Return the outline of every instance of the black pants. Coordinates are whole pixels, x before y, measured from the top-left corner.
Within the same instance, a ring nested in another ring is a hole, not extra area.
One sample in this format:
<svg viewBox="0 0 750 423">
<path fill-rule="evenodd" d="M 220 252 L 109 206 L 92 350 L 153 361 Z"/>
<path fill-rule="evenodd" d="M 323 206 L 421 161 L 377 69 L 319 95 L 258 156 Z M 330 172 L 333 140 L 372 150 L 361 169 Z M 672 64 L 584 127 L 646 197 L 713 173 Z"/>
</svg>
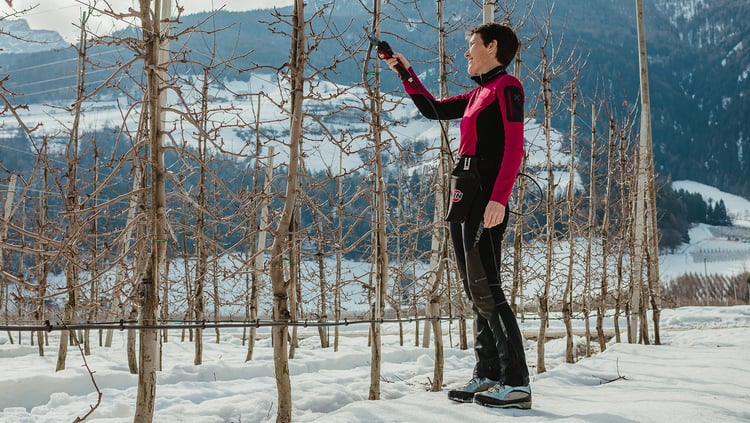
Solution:
<svg viewBox="0 0 750 423">
<path fill-rule="evenodd" d="M 482 207 L 474 207 L 464 223 L 450 223 L 449 228 L 457 259 L 457 267 L 467 295 L 472 301 L 472 306 L 476 315 L 477 333 L 474 350 L 477 361 L 474 370 L 474 376 L 490 378 L 508 386 L 521 386 L 529 384 L 529 374 L 523 346 L 523 339 L 516 318 L 505 297 L 500 283 L 500 267 L 502 239 L 508 223 L 508 211 L 502 224 L 482 231 L 477 243 L 476 236 L 482 221 L 486 200 L 479 199 L 478 203 Z"/>
</svg>

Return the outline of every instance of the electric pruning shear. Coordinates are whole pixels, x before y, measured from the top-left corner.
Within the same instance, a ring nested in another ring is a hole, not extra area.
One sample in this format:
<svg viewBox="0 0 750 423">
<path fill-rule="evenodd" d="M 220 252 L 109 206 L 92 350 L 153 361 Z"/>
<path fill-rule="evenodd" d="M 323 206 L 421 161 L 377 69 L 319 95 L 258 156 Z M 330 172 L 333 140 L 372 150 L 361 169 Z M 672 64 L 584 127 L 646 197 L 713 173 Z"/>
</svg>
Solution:
<svg viewBox="0 0 750 423">
<path fill-rule="evenodd" d="M 389 59 L 394 57 L 394 53 L 392 49 L 388 43 L 384 41 L 378 39 L 375 34 L 371 34 L 370 39 L 373 45 L 376 47 L 378 56 L 382 59 Z M 395 67 L 398 72 L 401 79 L 404 80 L 410 80 L 412 79 L 411 75 L 408 71 L 399 60 Z"/>
</svg>

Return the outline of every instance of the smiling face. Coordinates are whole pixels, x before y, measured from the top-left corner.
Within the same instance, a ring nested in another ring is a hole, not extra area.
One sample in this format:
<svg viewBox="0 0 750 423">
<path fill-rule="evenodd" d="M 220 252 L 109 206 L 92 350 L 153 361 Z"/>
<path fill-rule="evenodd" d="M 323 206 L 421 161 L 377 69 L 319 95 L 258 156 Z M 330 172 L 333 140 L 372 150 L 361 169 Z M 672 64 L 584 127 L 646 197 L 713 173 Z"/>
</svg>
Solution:
<svg viewBox="0 0 750 423">
<path fill-rule="evenodd" d="M 497 41 L 492 39 L 486 46 L 479 34 L 473 33 L 469 39 L 469 47 L 465 54 L 468 61 L 468 73 L 474 75 L 480 75 L 485 73 L 500 65 L 496 57 Z"/>
</svg>

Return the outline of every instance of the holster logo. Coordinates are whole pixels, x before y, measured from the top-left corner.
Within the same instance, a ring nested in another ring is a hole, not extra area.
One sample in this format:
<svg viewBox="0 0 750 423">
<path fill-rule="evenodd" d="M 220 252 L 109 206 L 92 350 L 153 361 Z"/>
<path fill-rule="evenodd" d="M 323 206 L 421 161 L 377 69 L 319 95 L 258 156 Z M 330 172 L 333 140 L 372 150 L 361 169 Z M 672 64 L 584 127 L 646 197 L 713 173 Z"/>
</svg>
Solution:
<svg viewBox="0 0 750 423">
<path fill-rule="evenodd" d="M 461 201 L 464 195 L 462 191 L 458 189 L 455 189 L 452 194 L 452 202 L 456 203 Z"/>
</svg>

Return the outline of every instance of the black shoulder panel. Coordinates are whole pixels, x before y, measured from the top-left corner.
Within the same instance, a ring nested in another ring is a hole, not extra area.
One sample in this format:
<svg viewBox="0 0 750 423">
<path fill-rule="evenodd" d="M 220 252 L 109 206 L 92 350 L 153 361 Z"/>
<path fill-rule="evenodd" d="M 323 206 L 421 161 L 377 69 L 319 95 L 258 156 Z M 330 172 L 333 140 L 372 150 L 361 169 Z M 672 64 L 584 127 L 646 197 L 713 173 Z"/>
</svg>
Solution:
<svg viewBox="0 0 750 423">
<path fill-rule="evenodd" d="M 514 85 L 506 86 L 504 91 L 505 103 L 507 114 L 507 120 L 510 122 L 523 122 L 524 116 L 524 95 L 522 89 L 519 87 Z"/>
</svg>

